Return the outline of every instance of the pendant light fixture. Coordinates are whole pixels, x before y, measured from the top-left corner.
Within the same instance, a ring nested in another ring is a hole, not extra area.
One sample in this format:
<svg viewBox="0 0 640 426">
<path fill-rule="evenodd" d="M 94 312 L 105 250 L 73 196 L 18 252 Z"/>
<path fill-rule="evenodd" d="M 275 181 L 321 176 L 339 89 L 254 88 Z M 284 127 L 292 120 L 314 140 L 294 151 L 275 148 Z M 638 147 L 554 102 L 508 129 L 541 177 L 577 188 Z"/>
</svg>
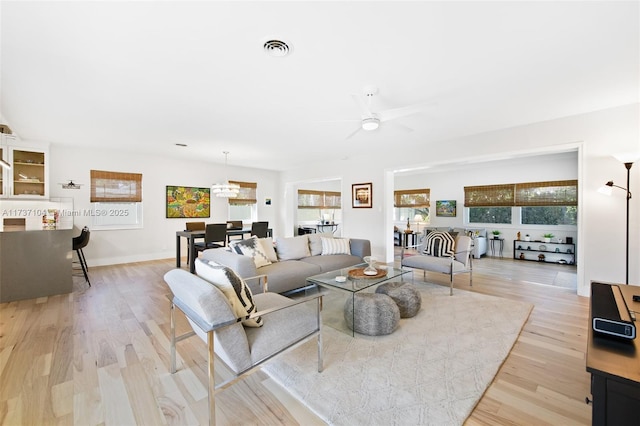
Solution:
<svg viewBox="0 0 640 426">
<path fill-rule="evenodd" d="M 237 197 L 239 192 L 240 186 L 236 184 L 230 184 L 228 179 L 227 168 L 227 163 L 228 151 L 222 151 L 225 155 L 225 182 L 221 184 L 214 184 L 212 187 L 212 191 L 217 197 L 226 198 L 233 198 Z"/>
</svg>

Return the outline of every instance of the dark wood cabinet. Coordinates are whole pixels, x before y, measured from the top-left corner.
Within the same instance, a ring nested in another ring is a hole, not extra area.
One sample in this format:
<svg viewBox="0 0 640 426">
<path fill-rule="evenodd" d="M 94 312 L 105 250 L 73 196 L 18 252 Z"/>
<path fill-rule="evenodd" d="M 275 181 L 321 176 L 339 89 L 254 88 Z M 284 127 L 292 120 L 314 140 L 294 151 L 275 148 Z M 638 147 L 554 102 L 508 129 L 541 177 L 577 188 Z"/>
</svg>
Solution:
<svg viewBox="0 0 640 426">
<path fill-rule="evenodd" d="M 591 323 L 589 328 L 590 333 L 588 341 L 586 369 L 591 374 L 592 412 L 592 425 L 625 426 L 638 426 L 640 416 L 640 358 L 638 340 L 624 341 L 594 335 Z M 640 287 L 629 285 L 620 285 L 625 301 L 631 312 L 638 312 L 640 316 L 640 303 L 633 301 L 632 296 L 640 293 Z M 591 300 L 592 307 L 598 301 Z"/>
</svg>

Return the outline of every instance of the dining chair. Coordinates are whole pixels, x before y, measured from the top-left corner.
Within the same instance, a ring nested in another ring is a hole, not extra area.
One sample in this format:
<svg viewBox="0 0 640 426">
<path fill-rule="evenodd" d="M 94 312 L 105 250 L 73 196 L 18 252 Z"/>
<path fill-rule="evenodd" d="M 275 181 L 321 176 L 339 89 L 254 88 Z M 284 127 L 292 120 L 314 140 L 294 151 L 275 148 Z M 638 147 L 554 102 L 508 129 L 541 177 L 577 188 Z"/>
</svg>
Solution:
<svg viewBox="0 0 640 426">
<path fill-rule="evenodd" d="M 243 224 L 242 220 L 230 220 L 232 221 L 227 221 L 227 225 L 229 229 L 236 230 L 242 229 L 243 228 Z"/>
<path fill-rule="evenodd" d="M 186 231 L 205 231 L 206 227 L 205 222 L 203 221 L 201 222 L 186 222 L 185 227 L 186 227 Z M 187 265 L 188 265 L 190 261 L 190 257 L 189 250 L 187 250 Z"/>
<path fill-rule="evenodd" d="M 267 237 L 268 229 L 268 221 L 263 221 L 261 222 L 254 222 L 252 223 L 251 232 L 251 236 L 255 235 L 259 238 L 265 238 Z"/>
<path fill-rule="evenodd" d="M 227 236 L 227 223 L 215 223 L 213 224 L 207 224 L 205 228 L 205 237 L 203 242 L 199 242 L 194 244 L 196 251 L 199 252 L 212 248 L 221 248 L 226 246 Z"/>
</svg>

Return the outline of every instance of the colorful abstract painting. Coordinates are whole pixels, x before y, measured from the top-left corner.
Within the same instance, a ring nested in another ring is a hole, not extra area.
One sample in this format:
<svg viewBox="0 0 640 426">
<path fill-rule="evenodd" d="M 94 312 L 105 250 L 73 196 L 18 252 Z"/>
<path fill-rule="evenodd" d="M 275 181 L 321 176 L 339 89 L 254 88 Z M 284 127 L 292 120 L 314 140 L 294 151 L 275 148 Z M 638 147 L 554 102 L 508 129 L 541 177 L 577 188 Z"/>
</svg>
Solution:
<svg viewBox="0 0 640 426">
<path fill-rule="evenodd" d="M 187 187 L 181 186 L 166 186 L 166 218 L 206 218 L 210 217 L 210 188 Z"/>
</svg>

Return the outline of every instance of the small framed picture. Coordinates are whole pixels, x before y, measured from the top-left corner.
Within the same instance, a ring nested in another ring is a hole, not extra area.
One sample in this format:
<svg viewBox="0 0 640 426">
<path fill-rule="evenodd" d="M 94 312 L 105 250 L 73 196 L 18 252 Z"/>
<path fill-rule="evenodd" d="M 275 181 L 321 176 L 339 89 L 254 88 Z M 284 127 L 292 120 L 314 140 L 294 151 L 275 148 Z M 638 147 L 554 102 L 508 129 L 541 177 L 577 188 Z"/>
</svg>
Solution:
<svg viewBox="0 0 640 426">
<path fill-rule="evenodd" d="M 447 217 L 456 217 L 456 200 L 437 200 L 436 203 L 436 216 Z"/>
<path fill-rule="evenodd" d="M 360 184 L 352 184 L 352 208 L 372 208 L 372 183 L 362 183 Z"/>
</svg>

